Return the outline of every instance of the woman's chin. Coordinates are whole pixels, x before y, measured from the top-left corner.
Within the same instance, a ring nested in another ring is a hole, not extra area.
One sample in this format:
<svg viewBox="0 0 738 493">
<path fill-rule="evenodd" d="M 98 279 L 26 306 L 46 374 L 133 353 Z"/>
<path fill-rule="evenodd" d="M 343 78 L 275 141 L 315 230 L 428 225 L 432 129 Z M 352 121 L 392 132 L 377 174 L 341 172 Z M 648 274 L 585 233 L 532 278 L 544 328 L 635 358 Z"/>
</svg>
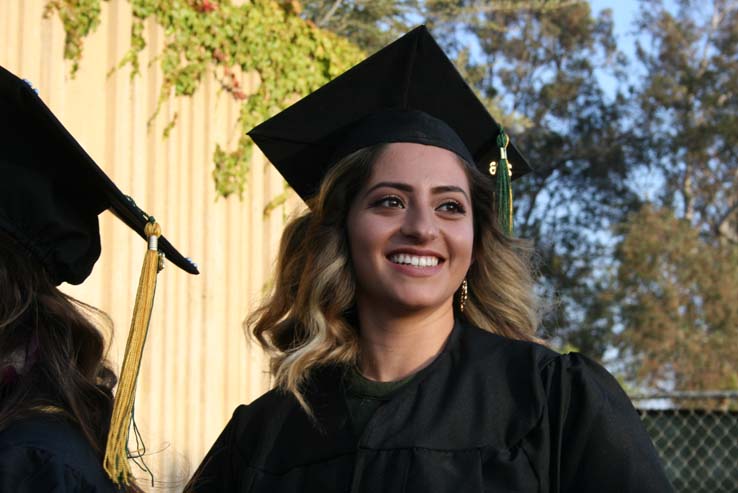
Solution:
<svg viewBox="0 0 738 493">
<path fill-rule="evenodd" d="M 434 312 L 452 308 L 452 299 L 448 298 L 434 297 L 430 296 L 424 297 L 415 293 L 411 296 L 404 296 L 388 297 L 383 300 L 379 300 L 366 306 L 370 313 L 375 313 L 386 312 L 389 308 L 395 314 L 404 316 Z"/>
</svg>

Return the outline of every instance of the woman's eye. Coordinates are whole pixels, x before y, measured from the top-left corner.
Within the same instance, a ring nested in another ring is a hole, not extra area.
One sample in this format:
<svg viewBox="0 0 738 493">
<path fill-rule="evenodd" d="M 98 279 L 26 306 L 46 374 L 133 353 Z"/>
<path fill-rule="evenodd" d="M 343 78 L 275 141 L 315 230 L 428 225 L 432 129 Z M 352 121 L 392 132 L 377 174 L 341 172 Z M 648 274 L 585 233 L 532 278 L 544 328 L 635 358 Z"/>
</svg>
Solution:
<svg viewBox="0 0 738 493">
<path fill-rule="evenodd" d="M 380 199 L 372 203 L 372 207 L 377 207 L 398 208 L 403 208 L 404 205 L 400 198 L 393 196 L 388 196 Z"/>
<path fill-rule="evenodd" d="M 462 214 L 466 213 L 466 208 L 460 203 L 455 201 L 447 201 L 442 204 L 438 207 L 438 211 Z"/>
</svg>

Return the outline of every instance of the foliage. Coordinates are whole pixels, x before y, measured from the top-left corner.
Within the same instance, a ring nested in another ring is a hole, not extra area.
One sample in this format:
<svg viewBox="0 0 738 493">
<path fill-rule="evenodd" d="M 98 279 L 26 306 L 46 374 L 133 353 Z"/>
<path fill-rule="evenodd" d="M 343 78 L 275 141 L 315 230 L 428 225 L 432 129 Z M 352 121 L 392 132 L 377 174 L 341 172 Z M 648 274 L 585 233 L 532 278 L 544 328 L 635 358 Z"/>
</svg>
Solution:
<svg viewBox="0 0 738 493">
<path fill-rule="evenodd" d="M 340 36 L 350 40 L 368 52 L 376 51 L 406 32 L 418 22 L 422 3 L 418 0 L 355 0 L 351 1 L 337 0 L 304 0 L 302 16 L 322 28 L 332 31 Z"/>
<path fill-rule="evenodd" d="M 65 30 L 65 38 L 64 57 L 73 61 L 72 76 L 76 73 L 82 53 L 83 38 L 95 30 L 100 22 L 100 0 L 51 0 L 45 5 L 44 17 L 49 17 L 56 11 L 59 15 Z"/>
<path fill-rule="evenodd" d="M 738 39 L 738 3 L 719 0 L 704 2 L 681 0 L 671 9 L 656 0 L 644 0 L 639 25 L 645 39 L 636 50 L 646 77 L 631 90 L 639 107 L 634 119 L 636 140 L 645 144 L 638 152 L 643 168 L 660 186 L 651 193 L 653 205 L 642 209 L 626 222 L 617 257 L 619 264 L 615 278 L 603 295 L 612 297 L 611 321 L 623 330 L 617 341 L 620 348 L 634 359 L 633 374 L 646 384 L 684 389 L 738 389 L 738 368 L 735 361 L 738 320 L 736 297 L 738 288 L 738 157 L 734 148 L 738 137 Z"/>
<path fill-rule="evenodd" d="M 368 52 L 374 52 L 423 21 L 435 31 L 436 35 L 443 34 L 439 28 L 443 26 L 462 29 L 477 22 L 487 14 L 500 13 L 536 12 L 542 14 L 551 12 L 572 5 L 586 3 L 581 0 L 509 0 L 505 1 L 467 0 L 452 2 L 442 0 L 304 0 L 303 16 L 320 26 L 353 41 Z M 449 36 L 444 41 L 447 48 L 452 48 L 457 36 Z M 494 20 L 489 18 L 484 22 L 489 26 L 494 26 L 503 31 L 504 26 L 494 24 Z"/>
<path fill-rule="evenodd" d="M 738 292 L 738 247 L 707 241 L 689 221 L 675 217 L 669 209 L 646 206 L 631 216 L 623 228 L 624 238 L 618 249 L 619 266 L 616 281 L 608 292 L 612 306 L 617 308 L 624 329 L 617 339 L 622 351 L 634 355 L 631 364 L 632 375 L 643 384 L 663 390 L 680 389 L 700 390 L 733 389 L 738 387 L 738 309 L 735 297 Z"/>
<path fill-rule="evenodd" d="M 657 170 L 663 180 L 664 185 L 655 199 L 674 210 L 702 233 L 714 241 L 738 244 L 738 158 L 735 148 L 738 137 L 738 53 L 738 2 L 679 0 L 677 13 L 670 12 L 657 1 L 643 1 L 641 28 L 648 34 L 650 49 L 640 44 L 638 54 L 648 75 L 642 87 L 637 89 L 641 107 L 639 126 L 641 131 L 650 137 L 647 159 L 651 167 Z"/>
<path fill-rule="evenodd" d="M 213 154 L 215 167 L 213 173 L 217 191 L 224 197 L 243 192 L 249 164 L 252 144 L 245 132 L 300 97 L 316 89 L 348 68 L 362 57 L 362 52 L 349 42 L 298 17 L 299 3 L 255 0 L 237 6 L 226 0 L 129 0 L 134 18 L 131 34 L 131 50 L 120 63 L 132 65 L 134 76 L 140 68 L 138 56 L 145 47 L 144 22 L 151 19 L 164 29 L 167 44 L 158 56 L 163 73 L 163 81 L 160 92 L 159 107 L 171 96 L 191 96 L 198 88 L 207 72 L 214 71 L 223 89 L 242 103 L 238 124 L 242 135 L 235 150 L 229 151 L 218 145 Z M 56 2 L 49 3 L 49 9 L 57 10 L 62 18 L 92 18 L 94 13 L 99 18 L 100 0 L 68 1 L 64 3 Z M 246 96 L 238 81 L 236 70 L 257 73 L 261 82 L 255 93 Z M 90 30 L 78 30 L 79 24 L 65 24 L 68 40 L 73 40 L 78 48 L 66 54 L 77 62 L 81 54 L 81 40 Z"/>
<path fill-rule="evenodd" d="M 529 15 L 534 14 L 541 16 L 575 5 L 585 4 L 584 0 L 511 0 L 507 1 L 469 0 L 454 2 L 438 0 L 305 0 L 302 16 L 320 26 L 350 40 L 369 53 L 374 52 L 422 22 L 428 26 L 447 52 L 455 59 L 457 67 L 500 122 L 507 127 L 526 127 L 530 123 L 518 112 L 508 113 L 501 109 L 494 92 L 484 93 L 490 88 L 483 80 L 486 73 L 487 62 L 482 58 L 472 59 L 471 50 L 478 47 L 481 37 L 473 32 L 474 27 L 480 25 L 503 32 L 506 28 L 497 22 L 497 17 L 503 14 Z"/>
</svg>

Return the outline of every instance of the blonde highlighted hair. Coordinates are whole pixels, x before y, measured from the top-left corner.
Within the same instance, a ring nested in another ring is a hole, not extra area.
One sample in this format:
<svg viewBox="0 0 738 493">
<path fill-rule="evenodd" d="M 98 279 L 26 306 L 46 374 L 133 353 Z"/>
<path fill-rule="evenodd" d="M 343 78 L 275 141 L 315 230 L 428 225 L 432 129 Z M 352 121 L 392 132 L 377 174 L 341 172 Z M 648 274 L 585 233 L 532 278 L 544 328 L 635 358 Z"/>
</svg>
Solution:
<svg viewBox="0 0 738 493">
<path fill-rule="evenodd" d="M 289 223 L 284 230 L 277 259 L 275 282 L 265 301 L 246 321 L 245 326 L 268 353 L 276 386 L 293 394 L 305 409 L 310 411 L 301 392 L 313 369 L 326 365 L 350 365 L 356 363 L 359 351 L 359 340 L 354 309 L 355 281 L 346 231 L 347 216 L 352 201 L 370 178 L 372 166 L 386 145 L 377 145 L 357 151 L 341 160 L 328 171 L 317 194 L 308 204 L 309 209 Z M 530 260 L 532 251 L 529 242 L 507 237 L 497 225 L 493 180 L 460 158 L 469 179 L 474 221 L 474 261 L 467 275 L 468 297 L 463 313 L 457 312 L 456 316 L 475 326 L 509 338 L 540 342 L 534 334 L 538 324 L 538 302 L 533 289 L 534 280 Z"/>
</svg>

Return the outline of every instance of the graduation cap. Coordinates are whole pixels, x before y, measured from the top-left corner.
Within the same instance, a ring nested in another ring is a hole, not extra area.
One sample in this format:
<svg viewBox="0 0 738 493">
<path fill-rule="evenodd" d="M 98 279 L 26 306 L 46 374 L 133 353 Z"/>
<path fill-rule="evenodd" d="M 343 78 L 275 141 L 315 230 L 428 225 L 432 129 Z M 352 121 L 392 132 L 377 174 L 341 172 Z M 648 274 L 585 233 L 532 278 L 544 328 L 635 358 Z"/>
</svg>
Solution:
<svg viewBox="0 0 738 493">
<path fill-rule="evenodd" d="M 340 159 L 359 149 L 380 143 L 411 142 L 437 146 L 454 152 L 486 173 L 490 172 L 497 175 L 500 218 L 504 228 L 510 231 L 512 223 L 510 180 L 522 176 L 532 169 L 523 156 L 492 117 L 424 26 L 419 26 L 325 85 L 250 131 L 249 135 L 297 193 L 306 200 L 316 193 L 325 174 Z"/>
<path fill-rule="evenodd" d="M 163 237 L 154 219 L 137 207 L 131 198 L 123 194 L 46 106 L 29 84 L 0 66 L 0 227 L 34 255 L 44 267 L 55 284 L 67 283 L 78 284 L 88 277 L 101 251 L 98 215 L 105 210 L 110 210 L 148 243 L 136 300 L 134 314 L 118 385 L 104 466 L 115 482 L 128 482 L 126 447 L 138 369 L 149 320 L 157 275 L 163 255 L 188 273 L 199 274 L 196 265 L 184 257 Z"/>
<path fill-rule="evenodd" d="M 144 229 L 150 217 L 135 205 L 132 199 L 124 194 L 97 165 L 42 101 L 29 84 L 0 67 L 0 183 L 0 227 L 35 254 L 57 285 L 62 283 L 79 284 L 89 275 L 100 254 L 100 242 L 98 215 L 108 208 L 140 236 L 146 240 Z M 191 274 L 198 274 L 196 266 L 177 251 L 163 236 L 158 239 L 158 248 L 171 262 Z"/>
</svg>

